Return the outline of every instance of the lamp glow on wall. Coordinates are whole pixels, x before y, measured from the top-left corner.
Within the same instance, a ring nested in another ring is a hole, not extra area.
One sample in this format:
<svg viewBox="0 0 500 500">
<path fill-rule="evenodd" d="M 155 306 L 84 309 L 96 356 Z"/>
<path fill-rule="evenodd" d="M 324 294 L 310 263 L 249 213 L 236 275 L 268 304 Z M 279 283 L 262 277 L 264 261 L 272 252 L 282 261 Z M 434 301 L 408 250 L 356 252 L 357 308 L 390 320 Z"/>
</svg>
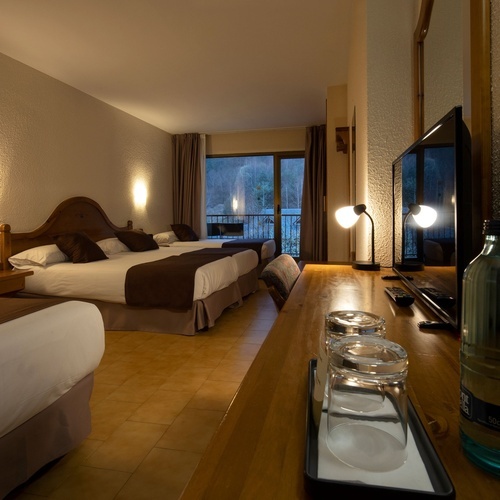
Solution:
<svg viewBox="0 0 500 500">
<path fill-rule="evenodd" d="M 146 185 L 143 181 L 136 181 L 134 185 L 133 192 L 134 204 L 136 208 L 145 208 L 147 201 L 148 193 Z"/>
<path fill-rule="evenodd" d="M 362 204 L 359 204 L 355 206 L 348 206 L 338 209 L 335 214 L 337 220 L 340 225 L 345 228 L 349 228 L 355 224 L 359 218 L 359 217 L 363 212 L 370 219 L 372 228 L 371 237 L 371 261 L 354 261 L 351 266 L 355 269 L 375 271 L 380 269 L 380 264 L 375 261 L 375 244 L 374 223 L 372 218 L 366 211 L 366 205 Z"/>
<path fill-rule="evenodd" d="M 405 249 L 406 241 L 406 222 L 411 214 L 417 225 L 423 228 L 427 228 L 433 225 L 437 218 L 437 213 L 435 209 L 425 205 L 419 205 L 411 202 L 408 207 L 408 211 L 403 219 L 402 232 L 402 250 L 401 263 L 395 264 L 396 269 L 403 271 L 418 271 L 424 268 L 423 262 L 417 261 L 407 261 L 405 258 L 406 253 Z"/>
</svg>

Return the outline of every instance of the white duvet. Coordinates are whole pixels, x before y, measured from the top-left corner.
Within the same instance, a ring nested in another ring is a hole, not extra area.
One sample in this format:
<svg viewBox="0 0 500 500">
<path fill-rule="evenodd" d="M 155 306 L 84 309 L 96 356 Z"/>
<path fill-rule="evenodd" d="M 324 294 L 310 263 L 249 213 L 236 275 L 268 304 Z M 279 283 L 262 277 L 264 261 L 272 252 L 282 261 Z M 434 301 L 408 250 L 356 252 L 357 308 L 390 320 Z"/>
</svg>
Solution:
<svg viewBox="0 0 500 500">
<path fill-rule="evenodd" d="M 179 241 L 179 240 L 169 243 L 169 245 L 177 247 L 185 247 L 208 248 L 218 248 L 222 247 L 223 243 L 226 243 L 230 241 L 237 241 L 239 240 L 223 239 L 218 239 L 210 238 L 194 241 Z M 261 259 L 263 260 L 268 259 L 274 257 L 276 249 L 275 239 L 264 241 L 261 251 Z"/>
<path fill-rule="evenodd" d="M 50 405 L 98 366 L 104 352 L 104 329 L 102 317 L 97 307 L 92 304 L 75 301 L 68 301 L 0 324 L 0 393 L 1 397 L 0 412 L 0 438 Z"/>
<path fill-rule="evenodd" d="M 142 252 L 125 252 L 109 255 L 109 259 L 82 264 L 75 264 L 67 262 L 31 267 L 35 274 L 26 278 L 25 292 L 43 295 L 99 300 L 108 302 L 125 304 L 125 277 L 128 269 L 133 266 L 142 263 L 158 260 L 175 255 L 196 250 L 196 248 L 168 247 L 162 247 L 157 250 Z M 203 299 L 237 281 L 238 277 L 248 272 L 257 266 L 258 258 L 257 253 L 249 249 L 232 257 L 225 257 L 200 267 L 195 274 L 195 284 L 193 296 L 194 301 Z"/>
</svg>

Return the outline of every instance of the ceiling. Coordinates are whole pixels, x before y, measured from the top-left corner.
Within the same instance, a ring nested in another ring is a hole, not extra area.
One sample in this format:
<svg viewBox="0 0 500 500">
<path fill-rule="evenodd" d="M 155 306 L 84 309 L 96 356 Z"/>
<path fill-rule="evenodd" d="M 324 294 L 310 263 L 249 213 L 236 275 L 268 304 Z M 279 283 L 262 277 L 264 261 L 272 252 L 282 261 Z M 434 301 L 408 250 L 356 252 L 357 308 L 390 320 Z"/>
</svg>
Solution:
<svg viewBox="0 0 500 500">
<path fill-rule="evenodd" d="M 0 0 L 0 52 L 173 134 L 194 132 L 209 133 L 309 126 L 325 123 L 327 86 L 346 84 L 350 24 L 352 0 L 187 0 Z"/>
</svg>

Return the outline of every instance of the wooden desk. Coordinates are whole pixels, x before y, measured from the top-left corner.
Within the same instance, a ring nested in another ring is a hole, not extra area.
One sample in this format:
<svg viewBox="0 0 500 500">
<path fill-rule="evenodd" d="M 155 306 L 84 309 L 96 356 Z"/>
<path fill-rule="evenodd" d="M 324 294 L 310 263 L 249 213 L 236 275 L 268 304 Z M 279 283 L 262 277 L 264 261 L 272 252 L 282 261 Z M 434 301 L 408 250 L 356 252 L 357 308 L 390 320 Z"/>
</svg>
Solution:
<svg viewBox="0 0 500 500">
<path fill-rule="evenodd" d="M 183 499 L 309 499 L 304 487 L 304 468 L 308 363 L 311 358 L 316 357 L 319 334 L 324 327 L 324 315 L 331 310 L 354 309 L 369 311 L 385 317 L 387 325 L 387 338 L 401 344 L 409 354 L 409 391 L 410 397 L 448 472 L 460 499 L 496 499 L 500 491 L 500 481 L 474 467 L 460 451 L 458 427 L 459 413 L 459 342 L 456 334 L 448 331 L 420 332 L 416 323 L 425 319 L 437 319 L 417 301 L 410 307 L 399 308 L 386 295 L 383 288 L 398 283 L 381 281 L 381 275 L 388 272 L 355 271 L 349 266 L 307 264 L 247 374 L 221 425 L 184 492 Z"/>
</svg>

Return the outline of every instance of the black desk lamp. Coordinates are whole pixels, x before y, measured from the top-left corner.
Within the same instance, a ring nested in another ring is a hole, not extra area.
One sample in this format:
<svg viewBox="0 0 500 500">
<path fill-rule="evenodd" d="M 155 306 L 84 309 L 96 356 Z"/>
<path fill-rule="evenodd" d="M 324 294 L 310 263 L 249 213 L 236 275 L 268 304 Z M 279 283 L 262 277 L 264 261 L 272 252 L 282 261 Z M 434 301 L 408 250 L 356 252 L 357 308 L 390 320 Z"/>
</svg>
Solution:
<svg viewBox="0 0 500 500">
<path fill-rule="evenodd" d="M 405 236 L 406 228 L 406 222 L 409 216 L 412 215 L 416 223 L 423 228 L 428 228 L 437 220 L 437 212 L 433 208 L 423 205 L 419 205 L 411 202 L 408 207 L 408 211 L 403 219 L 402 232 L 402 248 L 401 263 L 395 264 L 395 268 L 401 271 L 420 271 L 424 269 L 424 263 L 417 261 L 405 261 L 405 253 L 406 255 L 405 246 L 406 240 Z"/>
<path fill-rule="evenodd" d="M 365 213 L 371 221 L 372 229 L 371 239 L 372 241 L 371 245 L 372 257 L 371 261 L 355 261 L 351 264 L 354 269 L 374 271 L 380 270 L 380 264 L 375 262 L 375 246 L 374 223 L 372 218 L 366 211 L 366 205 L 362 204 L 359 204 L 355 206 L 349 206 L 343 207 L 337 210 L 335 215 L 338 222 L 343 228 L 349 228 L 355 224 L 362 213 Z"/>
</svg>

